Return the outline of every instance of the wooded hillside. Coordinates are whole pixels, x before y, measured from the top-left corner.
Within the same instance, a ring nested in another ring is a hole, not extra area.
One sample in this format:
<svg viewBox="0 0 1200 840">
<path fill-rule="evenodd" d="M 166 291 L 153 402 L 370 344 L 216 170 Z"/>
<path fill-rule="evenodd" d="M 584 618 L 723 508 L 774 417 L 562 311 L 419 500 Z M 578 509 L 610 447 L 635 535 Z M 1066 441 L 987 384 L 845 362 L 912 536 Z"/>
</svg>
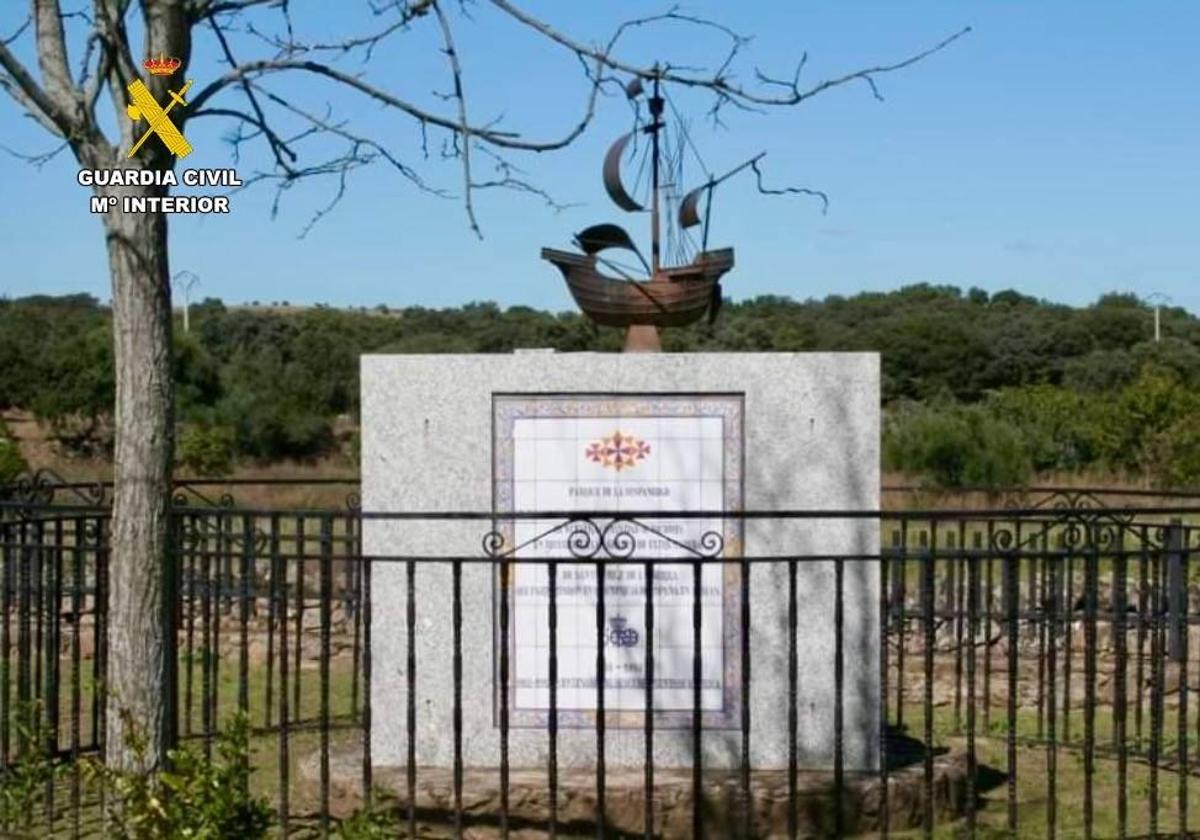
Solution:
<svg viewBox="0 0 1200 840">
<path fill-rule="evenodd" d="M 1034 471 L 1100 469 L 1173 486 L 1200 481 L 1200 432 L 1191 432 L 1200 372 L 1200 321 L 1179 307 L 1162 310 L 1162 341 L 1153 342 L 1153 311 L 1131 295 L 1107 295 L 1084 309 L 1049 303 L 1009 291 L 997 293 L 918 284 L 897 291 L 803 301 L 768 296 L 725 305 L 716 325 L 666 331 L 664 350 L 805 351 L 870 350 L 882 353 L 888 432 L 885 442 L 887 465 L 947 484 L 1010 483 L 1027 480 Z M 620 331 L 593 328 L 579 315 L 481 303 L 440 310 L 418 308 L 359 310 L 272 305 L 229 308 L 212 298 L 192 308 L 189 335 L 177 324 L 175 358 L 181 459 L 195 471 L 221 473 L 237 459 L 306 458 L 357 445 L 358 355 L 367 352 L 508 352 L 521 346 L 616 352 L 621 343 Z M 102 453 L 108 445 L 113 386 L 109 310 L 87 295 L 0 300 L 0 407 L 34 411 L 67 451 Z"/>
</svg>

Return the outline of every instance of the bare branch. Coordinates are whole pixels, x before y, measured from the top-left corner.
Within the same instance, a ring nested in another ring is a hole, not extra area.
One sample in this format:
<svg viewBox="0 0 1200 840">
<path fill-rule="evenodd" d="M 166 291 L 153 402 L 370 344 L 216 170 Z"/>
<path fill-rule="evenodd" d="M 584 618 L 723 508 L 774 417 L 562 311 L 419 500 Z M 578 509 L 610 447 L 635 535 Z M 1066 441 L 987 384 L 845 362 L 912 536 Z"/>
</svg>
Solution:
<svg viewBox="0 0 1200 840">
<path fill-rule="evenodd" d="M 757 189 L 761 194 L 772 195 L 799 194 L 817 197 L 822 203 L 822 215 L 828 211 L 829 201 L 827 194 L 821 191 L 808 188 L 796 187 L 770 188 L 765 187 L 763 183 L 763 174 L 760 170 L 757 159 L 749 165 L 756 175 Z"/>
<path fill-rule="evenodd" d="M 580 205 L 576 203 L 560 203 L 546 190 L 537 186 L 525 178 L 523 171 L 499 155 L 493 150 L 483 145 L 478 145 L 477 150 L 491 158 L 499 177 L 488 181 L 474 182 L 471 187 L 476 190 L 491 189 L 508 189 L 540 197 L 546 205 L 557 213 Z"/>
<path fill-rule="evenodd" d="M 65 149 L 70 146 L 66 141 L 58 144 L 52 149 L 45 152 L 31 154 L 20 152 L 2 144 L 0 146 L 3 150 L 12 156 L 39 169 L 56 157 Z"/>
<path fill-rule="evenodd" d="M 21 25 L 16 29 L 12 35 L 6 38 L 0 39 L 0 43 L 6 46 L 10 45 L 19 39 L 28 29 L 32 22 L 32 17 L 27 15 Z"/>
<path fill-rule="evenodd" d="M 261 128 L 278 166 L 286 172 L 291 172 L 291 163 L 296 162 L 296 155 L 287 145 L 280 142 L 276 134 L 267 128 L 265 116 L 248 80 L 243 77 L 240 81 L 241 86 L 255 113 L 258 124 Z M 209 16 L 209 21 L 221 47 L 224 57 L 231 68 L 236 69 L 237 64 L 227 40 L 223 32 L 214 17 Z"/>
<path fill-rule="evenodd" d="M 272 215 L 277 214 L 282 195 L 298 181 L 324 176 L 336 176 L 338 186 L 330 201 L 314 213 L 299 235 L 303 237 L 339 204 L 344 196 L 348 174 L 381 158 L 422 191 L 438 197 L 449 198 L 449 194 L 426 183 L 417 172 L 397 158 L 388 148 L 377 142 L 350 132 L 344 124 L 331 122 L 329 116 L 319 116 L 297 106 L 285 98 L 254 84 L 254 93 L 308 123 L 309 127 L 292 137 L 275 139 L 281 146 L 292 150 L 300 140 L 322 134 L 329 134 L 346 141 L 346 151 L 340 155 L 309 166 L 291 167 L 286 171 L 256 172 L 244 178 L 241 190 L 262 182 L 276 182 L 276 192 L 272 207 Z M 274 133 L 267 122 L 254 115 L 232 109 L 207 107 L 193 112 L 192 119 L 208 116 L 232 117 L 255 128 L 255 134 L 232 138 L 236 158 L 241 142 L 254 136 Z"/>
<path fill-rule="evenodd" d="M 233 70 L 203 88 L 193 100 L 197 108 L 225 88 L 245 77 L 254 78 L 263 75 L 295 70 L 300 70 L 325 77 L 345 85 L 384 105 L 397 109 L 425 123 L 445 129 L 456 134 L 462 130 L 458 120 L 431 112 L 361 79 L 321 63 L 309 60 L 289 59 L 268 59 L 243 63 Z M 560 138 L 548 141 L 531 141 L 520 139 L 520 134 L 475 126 L 467 126 L 470 134 L 490 144 L 511 149 L 529 151 L 550 151 L 566 147 L 584 132 L 594 116 L 598 85 L 593 85 L 584 114 L 578 124 Z"/>
<path fill-rule="evenodd" d="M 482 234 L 475 215 L 472 199 L 472 191 L 471 160 L 470 155 L 472 131 L 468 117 L 463 89 L 462 69 L 457 54 L 451 29 L 447 18 L 438 1 L 433 0 L 430 4 L 434 11 L 443 37 L 444 48 L 453 78 L 453 98 L 457 101 L 458 129 L 462 139 L 461 156 L 464 191 L 463 200 L 470 227 L 477 237 L 482 238 Z M 455 135 L 456 141 L 460 135 Z"/>
<path fill-rule="evenodd" d="M 69 119 L 9 50 L 6 44 L 0 42 L 0 68 L 7 72 L 0 74 L 0 84 L 11 97 L 35 119 L 55 135 L 62 137 L 69 137 L 71 133 Z"/>
<path fill-rule="evenodd" d="M 132 55 L 125 19 L 131 0 L 94 0 L 95 20 L 101 43 L 101 63 L 92 87 L 85 90 L 84 95 L 90 112 L 103 87 L 107 83 L 119 133 L 126 142 L 132 142 L 132 124 L 124 118 L 125 104 L 125 88 L 138 74 Z"/>
<path fill-rule="evenodd" d="M 942 50 L 971 31 L 971 27 L 965 27 L 929 48 L 898 62 L 861 69 L 838 77 L 825 80 L 807 89 L 800 89 L 798 84 L 790 86 L 786 93 L 774 96 L 754 92 L 730 82 L 723 72 L 729 63 L 727 59 L 719 72 L 711 76 L 698 76 L 681 73 L 669 67 L 665 69 L 640 66 L 613 58 L 610 51 L 602 51 L 573 39 L 541 20 L 525 12 L 506 0 L 489 0 L 497 7 L 515 19 L 575 53 L 589 57 L 612 69 L 645 78 L 656 78 L 684 86 L 708 89 L 730 101 L 748 105 L 781 106 L 795 105 L 826 90 L 855 81 L 865 81 L 878 98 L 878 90 L 874 77 L 908 67 Z M 687 17 L 668 12 L 655 18 L 687 20 Z"/>
<path fill-rule="evenodd" d="M 376 48 L 394 34 L 408 30 L 410 24 L 415 20 L 425 16 L 433 5 L 432 0 L 419 0 L 415 3 L 391 3 L 385 8 L 396 10 L 399 16 L 395 21 L 372 33 L 335 42 L 317 42 L 306 44 L 297 42 L 289 22 L 287 40 L 267 35 L 249 23 L 247 27 L 247 33 L 255 36 L 276 49 L 283 55 L 291 56 L 308 53 L 331 52 L 345 55 L 359 49 L 364 50 L 363 61 L 368 61 L 373 55 Z M 383 9 L 377 9 L 375 14 L 382 14 Z"/>
<path fill-rule="evenodd" d="M 61 9 L 57 0 L 34 0 L 34 20 L 37 55 L 43 86 L 47 96 L 54 101 L 64 114 L 72 114 L 79 103 L 78 92 L 73 83 L 68 61 Z"/>
<path fill-rule="evenodd" d="M 195 21 L 200 21 L 209 17 L 213 16 L 240 12 L 253 7 L 275 4 L 279 4 L 279 0 L 192 0 L 188 11 L 191 18 Z"/>
</svg>

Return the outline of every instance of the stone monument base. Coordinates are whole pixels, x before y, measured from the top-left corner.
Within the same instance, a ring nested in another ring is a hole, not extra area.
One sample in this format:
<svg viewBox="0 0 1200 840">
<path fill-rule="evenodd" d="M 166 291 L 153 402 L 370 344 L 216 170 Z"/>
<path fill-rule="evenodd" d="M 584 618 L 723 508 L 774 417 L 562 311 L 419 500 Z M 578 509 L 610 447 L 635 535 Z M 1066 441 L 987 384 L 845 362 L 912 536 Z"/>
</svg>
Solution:
<svg viewBox="0 0 1200 840">
<path fill-rule="evenodd" d="M 879 765 L 879 562 L 879 527 L 879 358 L 876 354 L 776 353 L 533 353 L 362 356 L 362 444 L 363 552 L 390 561 L 373 564 L 371 632 L 372 756 L 382 766 L 403 764 L 412 740 L 416 765 L 448 769 L 454 765 L 456 710 L 465 766 L 499 767 L 502 713 L 508 710 L 510 766 L 544 767 L 549 718 L 549 569 L 556 569 L 558 766 L 589 773 L 595 765 L 597 650 L 604 650 L 607 767 L 637 770 L 644 762 L 645 674 L 653 661 L 654 764 L 657 770 L 689 770 L 695 748 L 690 720 L 697 686 L 703 726 L 700 751 L 705 769 L 735 770 L 742 754 L 742 721 L 749 715 L 749 766 L 758 771 L 784 771 L 789 761 L 789 707 L 796 715 L 795 759 L 801 768 L 827 772 L 840 756 L 846 771 L 875 771 Z M 604 561 L 604 636 L 596 627 L 597 559 Z M 789 625 L 789 558 L 810 558 L 796 566 L 796 627 Z M 646 629 L 646 564 L 653 562 L 654 623 Z M 437 512 L 495 513 L 495 520 L 437 519 Z M 741 559 L 748 560 L 746 627 L 742 625 Z M 692 612 L 700 604 L 700 656 L 694 660 Z M 462 620 L 458 646 L 451 628 L 456 591 Z M 410 590 L 405 559 L 413 559 L 411 630 L 406 605 Z M 703 568 L 698 598 L 690 563 L 699 557 Z M 788 652 L 795 647 L 798 679 L 789 683 Z M 507 590 L 502 589 L 500 555 L 509 558 Z M 502 631 L 501 604 L 508 604 L 508 631 Z M 745 511 L 782 514 L 741 519 Z M 569 514 L 535 520 L 539 511 Z"/>
<path fill-rule="evenodd" d="M 549 812 L 548 776 L 545 769 L 510 769 L 509 822 L 510 838 L 545 838 Z M 654 837 L 687 838 L 692 834 L 693 788 L 690 769 L 656 770 L 653 792 Z M 416 790 L 418 837 L 454 837 L 454 793 L 452 769 L 418 767 Z M 645 806 L 643 770 L 626 768 L 606 772 L 606 824 L 612 836 L 643 836 Z M 559 773 L 557 802 L 559 838 L 595 838 L 595 773 L 583 770 L 566 770 Z M 464 838 L 499 837 L 500 800 L 499 769 L 467 768 L 463 774 Z M 798 771 L 797 834 L 801 837 L 833 837 L 835 814 L 832 772 Z M 754 837 L 788 837 L 788 772 L 772 770 L 751 772 Z M 740 813 L 740 776 L 736 771 L 710 770 L 704 774 L 704 826 L 710 836 L 737 836 Z M 879 775 L 847 772 L 842 798 L 845 834 L 878 833 L 882 822 Z M 894 833 L 917 829 L 922 825 L 924 766 L 917 762 L 889 773 L 888 796 L 889 829 Z M 933 793 L 935 819 L 939 824 L 961 818 L 968 812 L 966 753 L 957 752 L 937 757 L 934 766 Z M 330 791 L 339 816 L 346 816 L 361 804 L 361 753 L 356 747 L 331 755 Z M 407 773 L 404 767 L 375 767 L 372 775 L 377 789 L 405 818 L 407 797 Z M 319 787 L 319 754 L 314 754 L 300 764 L 301 785 Z"/>
</svg>

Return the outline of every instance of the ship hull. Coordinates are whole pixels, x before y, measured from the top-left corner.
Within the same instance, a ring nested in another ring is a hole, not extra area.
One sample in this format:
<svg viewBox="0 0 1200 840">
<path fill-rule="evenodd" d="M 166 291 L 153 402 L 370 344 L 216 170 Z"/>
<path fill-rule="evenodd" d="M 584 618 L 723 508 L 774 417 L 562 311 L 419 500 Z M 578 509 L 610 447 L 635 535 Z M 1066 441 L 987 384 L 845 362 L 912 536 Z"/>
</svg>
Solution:
<svg viewBox="0 0 1200 840">
<path fill-rule="evenodd" d="M 593 321 L 603 326 L 626 327 L 641 325 L 660 327 L 679 327 L 698 321 L 714 303 L 714 292 L 722 275 L 733 266 L 733 249 L 723 249 L 702 253 L 690 264 L 662 269 L 654 279 L 642 282 L 611 278 L 598 272 L 595 256 L 544 248 L 541 256 L 559 268 L 577 305 Z"/>
</svg>

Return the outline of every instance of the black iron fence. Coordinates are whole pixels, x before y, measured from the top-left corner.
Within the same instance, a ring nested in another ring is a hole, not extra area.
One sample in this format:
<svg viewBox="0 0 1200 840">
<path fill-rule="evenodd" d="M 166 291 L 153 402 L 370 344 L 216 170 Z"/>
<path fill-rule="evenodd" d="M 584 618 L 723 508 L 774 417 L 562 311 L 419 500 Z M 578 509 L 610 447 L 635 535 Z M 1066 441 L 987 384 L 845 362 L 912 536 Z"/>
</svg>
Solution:
<svg viewBox="0 0 1200 840">
<path fill-rule="evenodd" d="M 251 510 L 185 493 L 177 501 L 179 733 L 209 751 L 224 721 L 242 710 L 252 721 L 253 788 L 271 798 L 282 834 L 326 834 L 362 806 L 387 811 L 401 837 L 540 829 L 550 836 L 823 836 L 952 832 L 976 836 L 1185 836 L 1195 824 L 1200 766 L 1200 590 L 1196 587 L 1200 505 L 1109 507 L 1093 495 L 1024 496 L 1019 507 L 997 510 L 874 512 L 800 511 L 502 515 L 493 513 L 379 514 L 356 509 L 309 511 Z M 79 758 L 104 754 L 108 513 L 104 500 L 47 494 L 0 501 L 0 771 L 9 786 L 32 755 L 63 765 L 21 820 L 44 835 L 81 836 L 104 831 Z M 717 701 L 705 693 L 710 622 L 724 622 L 716 645 L 738 665 L 722 669 Z M 537 617 L 537 662 L 508 640 L 479 654 L 479 639 L 513 639 L 521 614 Z M 631 569 L 622 615 L 614 614 L 608 570 Z M 710 568 L 720 568 L 721 606 L 703 604 Z M 673 647 L 654 640 L 672 625 L 682 634 Z M 520 696 L 512 684 L 530 673 L 533 687 Z M 513 580 L 528 575 L 524 595 Z"/>
</svg>

